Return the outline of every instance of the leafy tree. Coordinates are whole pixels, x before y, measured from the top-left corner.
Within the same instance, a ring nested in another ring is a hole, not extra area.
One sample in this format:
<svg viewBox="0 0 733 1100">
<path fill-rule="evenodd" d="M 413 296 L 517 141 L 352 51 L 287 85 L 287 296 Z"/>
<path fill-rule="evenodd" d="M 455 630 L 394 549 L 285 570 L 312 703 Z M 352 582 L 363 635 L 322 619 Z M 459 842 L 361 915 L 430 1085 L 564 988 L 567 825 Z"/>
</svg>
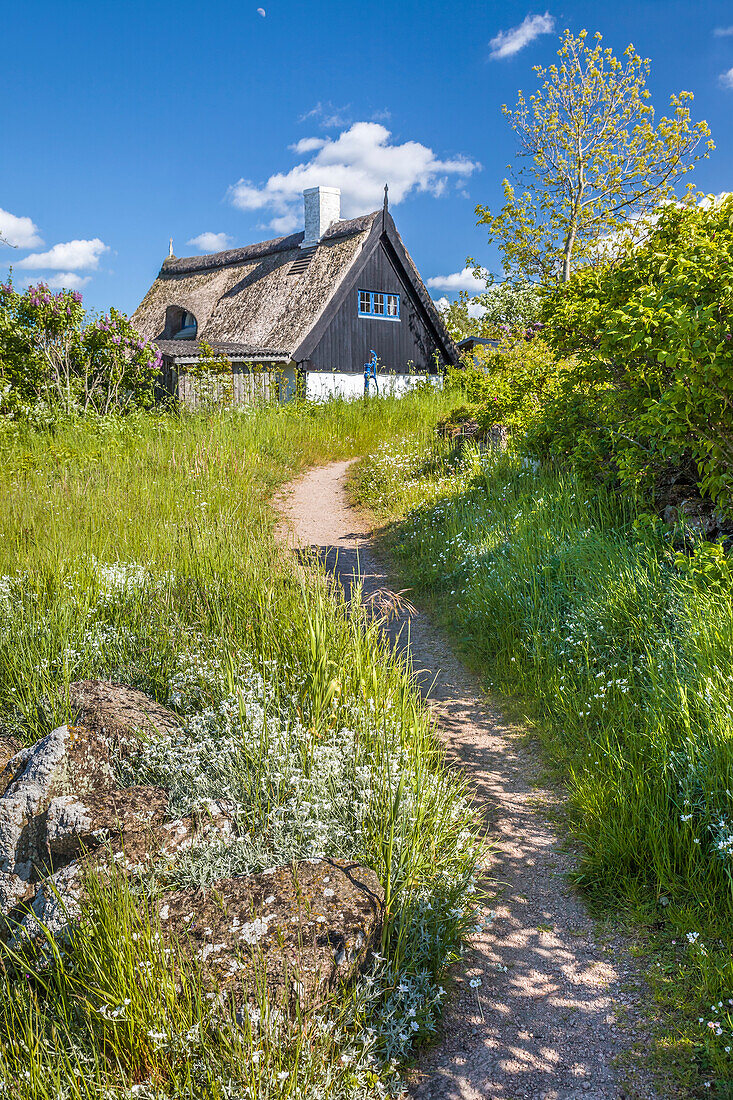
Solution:
<svg viewBox="0 0 733 1100">
<path fill-rule="evenodd" d="M 612 264 L 580 270 L 546 300 L 543 335 L 558 353 L 576 357 L 573 387 L 576 397 L 583 390 L 594 399 L 582 401 L 587 441 L 605 435 L 623 480 L 632 484 L 654 475 L 663 464 L 681 464 L 691 455 L 698 467 L 702 490 L 733 514 L 733 197 L 719 201 L 711 198 L 694 206 L 668 206 L 640 245 L 627 245 L 624 257 Z M 566 398 L 558 414 L 566 419 L 573 401 Z"/>
<path fill-rule="evenodd" d="M 501 243 L 506 271 L 546 282 L 567 281 L 577 260 L 599 259 L 608 253 L 623 230 L 640 224 L 673 194 L 674 185 L 714 148 L 706 122 L 691 123 L 690 113 L 691 93 L 684 91 L 670 97 L 671 116 L 656 120 L 646 83 L 650 65 L 629 44 L 621 61 L 601 45 L 601 34 L 595 34 L 595 45 L 587 45 L 585 29 L 576 37 L 566 29 L 558 54 L 560 65 L 534 69 L 543 85 L 527 101 L 521 91 L 515 109 L 502 108 L 519 138 L 521 164 L 515 175 L 521 194 L 508 180 L 504 180 L 505 205 L 496 216 L 486 206 L 478 205 L 479 224 L 488 224 L 490 238 Z"/>
<path fill-rule="evenodd" d="M 128 405 L 147 406 L 153 402 L 154 384 L 161 367 L 161 358 L 157 348 L 141 338 L 125 315 L 112 308 L 108 314 L 82 327 L 75 365 L 81 405 L 83 412 L 91 408 L 104 415 L 113 409 L 120 410 Z"/>
<path fill-rule="evenodd" d="M 453 302 L 438 303 L 438 309 L 452 339 L 457 342 L 471 336 L 478 337 L 487 335 L 482 322 L 481 307 L 476 298 L 466 291 L 461 291 L 457 300 Z"/>
<path fill-rule="evenodd" d="M 4 384 L 4 409 L 48 399 L 52 390 L 57 401 L 69 407 L 73 402 L 71 391 L 78 343 L 84 316 L 81 295 L 74 291 L 64 290 L 54 295 L 44 284 L 29 287 L 22 293 L 15 290 L 11 283 L 0 285 L 0 377 Z"/>
<path fill-rule="evenodd" d="M 488 285 L 485 291 L 475 296 L 461 290 L 458 300 L 445 306 L 441 311 L 445 323 L 454 341 L 470 336 L 493 338 L 503 338 L 509 334 L 532 329 L 539 319 L 540 307 L 540 296 L 533 284 L 509 281 L 494 282 L 486 271 L 477 266 L 476 271 Z"/>
</svg>

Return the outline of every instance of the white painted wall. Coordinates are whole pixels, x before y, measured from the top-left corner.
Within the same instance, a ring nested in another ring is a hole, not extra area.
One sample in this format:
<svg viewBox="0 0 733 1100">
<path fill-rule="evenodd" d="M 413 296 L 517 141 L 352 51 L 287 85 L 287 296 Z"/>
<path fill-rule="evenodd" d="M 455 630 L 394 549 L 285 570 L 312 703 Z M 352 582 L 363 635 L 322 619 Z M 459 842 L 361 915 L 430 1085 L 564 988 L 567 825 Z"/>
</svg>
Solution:
<svg viewBox="0 0 733 1100">
<path fill-rule="evenodd" d="M 308 399 L 323 400 L 335 396 L 351 399 L 364 396 L 364 382 L 363 373 L 348 373 L 306 372 L 306 395 Z M 428 381 L 440 388 L 443 384 L 443 376 L 422 374 L 402 375 L 377 373 L 377 378 L 380 395 L 401 395 L 409 391 L 416 383 Z M 370 394 L 375 394 L 374 382 L 370 381 Z"/>
</svg>

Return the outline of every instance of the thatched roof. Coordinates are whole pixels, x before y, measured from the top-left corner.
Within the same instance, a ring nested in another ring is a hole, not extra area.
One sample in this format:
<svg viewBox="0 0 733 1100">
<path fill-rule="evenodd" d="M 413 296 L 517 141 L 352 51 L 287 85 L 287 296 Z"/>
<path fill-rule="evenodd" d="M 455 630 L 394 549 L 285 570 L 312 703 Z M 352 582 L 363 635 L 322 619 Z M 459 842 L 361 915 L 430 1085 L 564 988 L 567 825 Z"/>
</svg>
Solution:
<svg viewBox="0 0 733 1100">
<path fill-rule="evenodd" d="M 283 349 L 263 348 L 235 342 L 205 341 L 209 346 L 215 355 L 222 355 L 233 361 L 281 361 L 289 359 L 289 352 Z M 201 352 L 201 342 L 197 339 L 158 339 L 156 343 L 161 353 L 168 359 L 174 361 L 184 361 L 198 358 Z"/>
<path fill-rule="evenodd" d="M 147 339 L 158 339 L 161 347 L 184 342 L 167 340 L 173 333 L 166 331 L 166 310 L 173 305 L 193 313 L 198 323 L 198 336 L 213 344 L 231 343 L 249 349 L 251 356 L 265 358 L 278 348 L 278 356 L 292 353 L 312 329 L 357 258 L 381 211 L 355 219 L 334 223 L 310 254 L 300 248 L 304 232 L 245 247 L 198 257 L 166 260 L 155 282 L 131 318 L 135 328 Z"/>
<path fill-rule="evenodd" d="M 182 274 L 247 263 L 273 253 L 289 251 L 296 249 L 300 252 L 300 246 L 304 238 L 304 231 L 290 235 L 212 254 L 176 259 L 165 260 L 163 270 L 177 274 Z M 343 237 L 352 236 L 356 233 L 369 231 L 373 223 L 375 214 L 367 214 L 355 219 L 336 222 L 325 233 L 321 241 L 326 242 Z"/>
</svg>

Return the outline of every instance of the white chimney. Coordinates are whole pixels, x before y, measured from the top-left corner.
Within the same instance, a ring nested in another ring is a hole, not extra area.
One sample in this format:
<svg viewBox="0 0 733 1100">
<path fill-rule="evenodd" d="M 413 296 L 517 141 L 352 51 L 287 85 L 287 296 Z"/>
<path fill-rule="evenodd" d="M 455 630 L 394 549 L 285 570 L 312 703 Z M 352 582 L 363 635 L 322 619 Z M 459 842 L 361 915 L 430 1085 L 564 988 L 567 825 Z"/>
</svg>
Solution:
<svg viewBox="0 0 733 1100">
<path fill-rule="evenodd" d="M 318 186 L 304 191 L 305 233 L 301 248 L 312 248 L 319 242 L 329 227 L 335 222 L 340 221 L 340 188 Z"/>
</svg>

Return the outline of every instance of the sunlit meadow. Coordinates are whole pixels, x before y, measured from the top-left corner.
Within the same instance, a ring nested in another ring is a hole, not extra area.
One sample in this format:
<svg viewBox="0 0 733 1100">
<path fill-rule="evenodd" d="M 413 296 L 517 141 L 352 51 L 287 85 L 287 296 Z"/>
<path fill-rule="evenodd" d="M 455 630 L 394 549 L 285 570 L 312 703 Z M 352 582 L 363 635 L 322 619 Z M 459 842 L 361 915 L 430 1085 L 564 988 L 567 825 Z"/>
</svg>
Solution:
<svg viewBox="0 0 733 1100">
<path fill-rule="evenodd" d="M 140 881 L 90 881 L 81 922 L 35 961 L 6 955 L 0 983 L 0 1092 L 21 1100 L 151 1098 L 368 1097 L 400 1091 L 399 1069 L 438 1024 L 446 969 L 475 923 L 472 901 L 483 848 L 460 781 L 444 767 L 430 724 L 403 666 L 391 655 L 376 624 L 320 575 L 298 569 L 273 542 L 270 500 L 274 488 L 309 462 L 351 455 L 416 423 L 433 424 L 444 398 L 428 391 L 405 399 L 232 411 L 181 418 L 152 414 L 72 424 L 52 434 L 8 431 L 0 441 L 0 726 L 29 744 L 68 718 L 64 688 L 76 679 L 110 677 L 146 691 L 182 715 L 181 735 L 151 740 L 134 760 L 120 765 L 121 783 L 155 783 L 169 788 L 173 815 L 184 814 L 209 797 L 224 797 L 235 805 L 240 835 L 236 842 L 202 844 Z M 258 1007 L 236 1020 L 227 1004 L 206 992 L 196 962 L 166 948 L 144 902 L 165 885 L 200 885 L 296 860 L 323 856 L 355 858 L 376 871 L 385 889 L 386 920 L 381 948 L 360 981 L 327 1010 L 291 1017 L 260 994 Z"/>
</svg>

